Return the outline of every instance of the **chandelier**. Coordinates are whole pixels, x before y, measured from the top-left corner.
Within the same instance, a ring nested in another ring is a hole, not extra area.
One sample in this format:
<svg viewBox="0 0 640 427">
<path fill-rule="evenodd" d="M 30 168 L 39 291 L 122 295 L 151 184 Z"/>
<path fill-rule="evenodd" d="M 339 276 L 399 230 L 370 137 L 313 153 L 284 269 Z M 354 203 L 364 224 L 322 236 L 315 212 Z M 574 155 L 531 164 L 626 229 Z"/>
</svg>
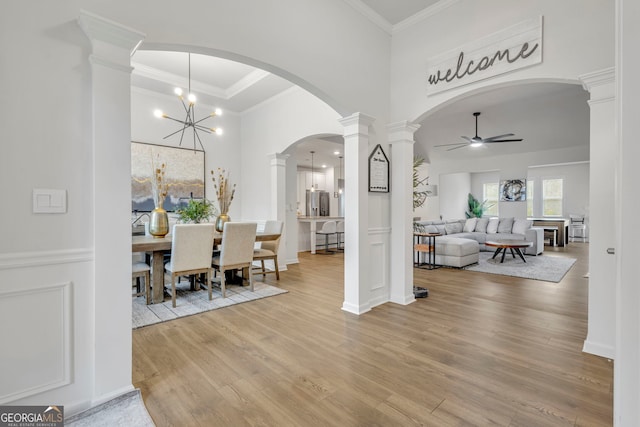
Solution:
<svg viewBox="0 0 640 427">
<path fill-rule="evenodd" d="M 193 150 L 196 151 L 196 139 L 202 150 L 205 151 L 198 131 L 220 135 L 223 133 L 222 128 L 212 128 L 204 126 L 203 122 L 212 117 L 221 115 L 222 111 L 218 108 L 213 112 L 197 120 L 195 114 L 196 97 L 191 91 L 191 66 L 190 53 L 188 53 L 188 91 L 186 101 L 183 96 L 184 92 L 181 88 L 176 87 L 173 92 L 178 96 L 186 114 L 184 121 L 170 116 L 160 110 L 155 110 L 154 115 L 159 118 L 165 118 L 180 123 L 182 127 L 166 136 L 162 139 L 166 139 L 180 133 L 180 141 L 179 146 L 181 146 L 185 135 L 185 131 L 191 128 L 193 136 Z"/>
</svg>

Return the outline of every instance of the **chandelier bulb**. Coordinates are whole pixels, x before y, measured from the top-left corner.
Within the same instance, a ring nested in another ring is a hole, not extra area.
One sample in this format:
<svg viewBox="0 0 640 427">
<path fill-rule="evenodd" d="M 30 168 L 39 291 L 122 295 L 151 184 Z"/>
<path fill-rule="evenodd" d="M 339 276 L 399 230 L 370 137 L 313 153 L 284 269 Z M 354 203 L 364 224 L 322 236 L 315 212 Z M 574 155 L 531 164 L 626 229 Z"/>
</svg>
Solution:
<svg viewBox="0 0 640 427">
<path fill-rule="evenodd" d="M 174 90 L 174 92 L 177 96 L 182 97 L 183 93 L 183 90 L 181 88 L 177 87 Z"/>
<path fill-rule="evenodd" d="M 154 116 L 158 118 L 163 118 L 164 116 L 163 112 L 161 110 L 157 109 L 154 112 Z"/>
<path fill-rule="evenodd" d="M 196 96 L 194 94 L 190 93 L 187 98 L 188 100 L 191 104 L 195 104 L 196 100 Z"/>
<path fill-rule="evenodd" d="M 222 135 L 223 133 L 223 129 L 221 128 L 211 128 L 212 131 L 218 135 Z"/>
<path fill-rule="evenodd" d="M 220 116 L 222 115 L 222 110 L 220 108 L 216 108 L 214 111 L 213 115 Z"/>
</svg>

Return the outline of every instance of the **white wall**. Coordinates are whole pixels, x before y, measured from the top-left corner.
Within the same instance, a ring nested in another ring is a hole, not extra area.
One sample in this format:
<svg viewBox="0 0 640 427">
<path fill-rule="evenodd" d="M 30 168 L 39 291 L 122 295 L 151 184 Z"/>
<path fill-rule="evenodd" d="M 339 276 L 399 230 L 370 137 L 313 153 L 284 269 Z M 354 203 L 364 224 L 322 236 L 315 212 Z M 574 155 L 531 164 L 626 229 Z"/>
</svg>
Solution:
<svg viewBox="0 0 640 427">
<path fill-rule="evenodd" d="M 35 343 L 47 329 L 48 323 L 69 315 L 73 322 L 71 329 L 60 329 L 61 347 L 70 342 L 72 351 L 64 354 L 62 363 L 47 367 L 57 374 L 68 365 L 69 375 L 51 383 L 52 389 L 24 388 L 25 384 L 3 383 L 2 402 L 39 404 L 60 403 L 69 415 L 131 387 L 131 383 L 120 386 L 121 377 L 130 374 L 130 301 L 127 292 L 111 294 L 118 304 L 113 305 L 110 298 L 96 300 L 97 291 L 94 264 L 94 231 L 106 230 L 113 235 L 118 247 L 128 244 L 130 237 L 128 209 L 113 212 L 114 224 L 93 224 L 97 216 L 93 209 L 95 198 L 127 198 L 128 185 L 108 175 L 130 164 L 125 151 L 132 137 L 113 139 L 115 158 L 98 159 L 101 165 L 108 160 L 117 166 L 95 178 L 92 141 L 112 133 L 107 127 L 100 127 L 96 136 L 92 122 L 92 66 L 88 58 L 92 47 L 77 23 L 81 8 L 146 34 L 145 47 L 185 49 L 190 45 L 198 53 L 217 53 L 231 59 L 241 59 L 289 78 L 321 97 L 339 111 L 334 117 L 362 110 L 379 119 L 377 137 L 384 141 L 388 112 L 388 93 L 380 88 L 389 88 L 389 36 L 341 0 L 283 0 L 276 5 L 258 0 L 224 1 L 154 2 L 151 15 L 149 2 L 136 2 L 88 0 L 81 3 L 64 0 L 56 2 L 38 2 L 36 14 L 33 3 L 15 2 L 0 15 L 0 48 L 8 62 L 4 63 L 0 107 L 5 141 L 0 159 L 0 179 L 6 203 L 0 211 L 0 304 L 16 301 L 8 298 L 15 292 L 70 283 L 73 291 L 70 305 L 58 299 L 49 316 L 32 317 L 33 325 L 2 317 L 2 324 L 14 324 L 11 333 Z M 282 141 L 282 146 L 261 147 L 256 128 L 254 134 L 246 136 L 257 152 L 245 147 L 241 154 L 241 166 L 255 171 L 254 176 L 239 177 L 240 196 L 232 208 L 241 209 L 245 198 L 269 207 L 268 192 L 251 186 L 269 176 L 266 155 L 284 148 L 291 141 Z M 35 215 L 30 212 L 33 188 L 66 189 L 69 206 L 65 214 Z M 49 360 L 50 348 L 17 347 L 2 355 L 1 364 L 16 373 L 33 372 L 32 359 Z M 129 102 L 118 99 L 131 88 L 127 85 L 112 88 L 119 102 L 109 105 L 109 112 L 130 111 Z M 262 136 L 291 126 L 287 117 L 262 129 Z M 35 116 L 15 107 L 19 105 L 36 105 L 48 114 Z M 113 328 L 99 337 L 95 324 L 106 325 L 111 315 Z M 229 126 L 225 141 L 244 140 L 242 133 L 238 139 Z M 243 217 L 270 214 L 261 210 L 238 213 Z M 128 265 L 122 265 L 122 270 L 113 272 L 116 279 L 127 275 Z M 118 188 L 102 194 L 107 182 L 117 182 Z M 22 300 L 18 312 L 29 313 L 31 307 Z M 185 10 L 198 10 L 187 19 L 179 19 Z M 140 130 L 135 128 L 133 139 L 147 139 Z M 102 351 L 104 342 L 113 340 L 108 352 Z M 117 72 L 126 73 L 128 67 L 117 64 Z M 219 165 L 213 156 L 207 168 Z M 124 120 L 113 127 L 130 126 Z M 143 112 L 147 108 L 141 104 L 135 108 Z M 223 145 L 233 155 L 234 148 Z M 104 363 L 108 358 L 118 363 Z"/>
<path fill-rule="evenodd" d="M 439 215 L 436 219 L 440 217 L 444 220 L 453 220 L 465 217 L 464 213 L 467 206 L 467 196 L 471 190 L 470 175 L 468 172 L 453 173 L 441 174 L 439 178 L 439 184 L 438 195 L 440 206 Z"/>
<path fill-rule="evenodd" d="M 435 107 L 466 93 L 478 92 L 482 87 L 522 80 L 578 81 L 578 75 L 612 66 L 614 59 L 614 12 L 611 2 L 596 0 L 570 0 L 559 2 L 552 0 L 544 0 L 532 2 L 514 2 L 507 0 L 492 0 L 484 1 L 462 0 L 453 3 L 438 14 L 395 34 L 392 40 L 391 75 L 391 121 L 406 120 L 415 120 Z M 430 96 L 426 96 L 428 59 L 526 20 L 540 15 L 544 15 L 543 40 L 543 63 L 534 66 Z"/>
</svg>

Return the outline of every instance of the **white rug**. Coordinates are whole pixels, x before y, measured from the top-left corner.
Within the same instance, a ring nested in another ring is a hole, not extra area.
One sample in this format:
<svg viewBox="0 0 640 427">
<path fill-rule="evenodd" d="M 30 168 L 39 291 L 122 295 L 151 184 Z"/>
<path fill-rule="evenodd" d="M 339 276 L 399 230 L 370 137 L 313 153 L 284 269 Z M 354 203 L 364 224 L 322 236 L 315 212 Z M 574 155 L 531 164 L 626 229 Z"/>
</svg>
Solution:
<svg viewBox="0 0 640 427">
<path fill-rule="evenodd" d="M 172 303 L 170 298 L 162 303 L 146 305 L 145 297 L 133 297 L 132 329 L 133 329 L 178 318 L 225 307 L 289 292 L 262 282 L 254 281 L 254 292 L 250 291 L 249 286 L 226 285 L 226 298 L 222 298 L 220 287 L 213 286 L 213 300 L 208 300 L 208 292 L 205 287 L 198 291 L 191 291 L 189 281 L 183 280 L 177 287 L 176 309 L 172 307 Z"/>
<path fill-rule="evenodd" d="M 151 427 L 155 425 L 144 404 L 140 391 L 137 389 L 76 415 L 72 416 L 65 420 L 64 425 L 70 427 L 103 427 L 124 426 Z"/>
<path fill-rule="evenodd" d="M 466 270 L 480 272 L 510 276 L 553 282 L 559 282 L 571 268 L 577 259 L 541 255 L 537 256 L 525 256 L 526 264 L 516 255 L 515 260 L 509 252 L 505 257 L 504 263 L 500 263 L 501 253 L 492 261 L 493 251 L 489 252 L 480 252 L 479 264 L 465 267 Z"/>
</svg>

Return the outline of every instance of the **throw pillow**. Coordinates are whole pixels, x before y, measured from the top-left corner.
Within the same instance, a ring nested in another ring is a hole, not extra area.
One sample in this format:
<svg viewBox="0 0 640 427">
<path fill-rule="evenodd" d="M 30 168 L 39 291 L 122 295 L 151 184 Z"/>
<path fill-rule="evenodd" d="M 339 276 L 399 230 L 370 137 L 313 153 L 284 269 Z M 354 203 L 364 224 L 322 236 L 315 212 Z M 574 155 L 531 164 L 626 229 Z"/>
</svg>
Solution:
<svg viewBox="0 0 640 427">
<path fill-rule="evenodd" d="M 475 230 L 477 232 L 487 233 L 487 226 L 489 222 L 489 218 L 478 218 L 476 223 Z"/>
<path fill-rule="evenodd" d="M 464 232 L 473 232 L 475 229 L 477 221 L 477 218 L 473 217 L 475 218 L 470 218 L 466 219 L 463 229 Z"/>
<path fill-rule="evenodd" d="M 514 234 L 522 234 L 522 235 L 526 234 L 526 231 L 531 228 L 533 221 L 524 219 L 516 219 L 514 222 L 513 226 L 512 231 Z"/>
<path fill-rule="evenodd" d="M 463 225 L 458 222 L 454 222 L 456 223 L 448 223 L 444 225 L 446 232 L 446 234 L 452 234 L 461 233 L 463 229 Z"/>
<path fill-rule="evenodd" d="M 434 225 L 426 225 L 424 228 L 424 232 L 429 233 L 437 233 L 439 232 L 436 226 Z"/>
<path fill-rule="evenodd" d="M 499 221 L 498 229 L 498 233 L 511 233 L 513 228 L 514 218 L 512 217 L 510 218 L 501 218 Z"/>
<path fill-rule="evenodd" d="M 446 234 L 445 227 L 446 226 L 442 223 L 443 224 L 434 224 L 434 225 L 436 228 L 438 233 L 443 234 L 443 235 Z"/>
<path fill-rule="evenodd" d="M 490 218 L 487 227 L 486 232 L 494 234 L 497 233 L 498 229 L 499 222 L 499 218 Z"/>
</svg>

